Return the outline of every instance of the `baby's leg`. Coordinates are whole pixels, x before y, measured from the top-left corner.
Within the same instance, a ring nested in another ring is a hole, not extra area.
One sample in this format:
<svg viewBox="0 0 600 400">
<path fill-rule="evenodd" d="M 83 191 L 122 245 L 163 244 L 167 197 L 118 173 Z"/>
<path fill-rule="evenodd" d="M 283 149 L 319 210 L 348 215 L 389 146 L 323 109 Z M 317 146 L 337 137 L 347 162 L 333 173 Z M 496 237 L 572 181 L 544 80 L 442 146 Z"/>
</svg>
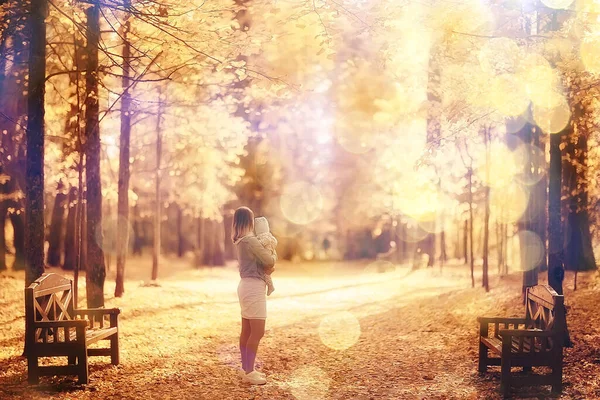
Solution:
<svg viewBox="0 0 600 400">
<path fill-rule="evenodd" d="M 265 274 L 265 281 L 267 285 L 267 295 L 269 296 L 275 290 L 271 276 L 267 274 Z"/>
</svg>

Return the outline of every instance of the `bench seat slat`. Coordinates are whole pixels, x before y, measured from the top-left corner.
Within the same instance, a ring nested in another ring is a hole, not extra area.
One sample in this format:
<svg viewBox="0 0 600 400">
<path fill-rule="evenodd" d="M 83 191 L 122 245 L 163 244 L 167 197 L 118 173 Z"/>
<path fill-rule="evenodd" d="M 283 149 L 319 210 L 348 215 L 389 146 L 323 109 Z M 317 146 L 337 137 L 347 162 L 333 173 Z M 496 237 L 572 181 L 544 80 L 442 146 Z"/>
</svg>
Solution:
<svg viewBox="0 0 600 400">
<path fill-rule="evenodd" d="M 117 333 L 117 327 L 107 328 L 88 330 L 86 332 L 86 343 L 91 344 Z M 47 342 L 43 342 L 43 344 L 59 344 L 61 343 L 70 344 L 72 348 L 76 343 L 77 338 L 76 331 L 73 330 L 69 332 L 69 336 L 68 340 L 64 341 L 55 341 L 56 335 L 52 335 L 47 337 Z M 38 344 L 41 342 L 37 342 Z"/>
</svg>

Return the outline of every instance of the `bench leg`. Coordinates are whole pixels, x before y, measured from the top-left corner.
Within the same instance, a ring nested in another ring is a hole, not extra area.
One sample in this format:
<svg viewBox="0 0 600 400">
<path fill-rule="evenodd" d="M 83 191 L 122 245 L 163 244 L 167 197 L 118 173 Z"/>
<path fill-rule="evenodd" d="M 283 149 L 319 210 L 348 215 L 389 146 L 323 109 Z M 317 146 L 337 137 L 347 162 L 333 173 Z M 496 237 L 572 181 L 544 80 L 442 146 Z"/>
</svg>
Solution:
<svg viewBox="0 0 600 400">
<path fill-rule="evenodd" d="M 119 359 L 119 343 L 118 332 L 114 334 L 113 334 L 110 339 L 111 357 L 111 364 L 114 365 L 119 365 L 120 360 Z"/>
<path fill-rule="evenodd" d="M 488 352 L 488 348 L 484 344 L 480 342 L 479 347 L 479 361 L 478 370 L 481 374 L 487 372 Z"/>
<path fill-rule="evenodd" d="M 562 391 L 562 362 L 558 362 L 553 366 L 552 373 L 552 392 L 557 393 L 561 393 Z"/>
<path fill-rule="evenodd" d="M 510 357 L 506 356 L 503 353 L 501 360 L 501 391 L 503 396 L 505 397 L 509 396 L 510 388 L 510 380 L 511 366 Z"/>
<path fill-rule="evenodd" d="M 530 366 L 523 366 L 523 372 L 530 372 L 532 371 L 532 367 Z"/>
<path fill-rule="evenodd" d="M 37 356 L 28 355 L 27 359 L 28 375 L 28 382 L 31 384 L 38 384 L 39 382 L 38 356 L 37 358 Z"/>
<path fill-rule="evenodd" d="M 74 355 L 69 355 L 68 358 L 68 364 L 71 365 L 76 365 L 76 361 L 77 357 Z"/>
<path fill-rule="evenodd" d="M 78 376 L 78 380 L 79 384 L 87 384 L 88 382 L 89 371 L 88 368 L 88 359 L 87 348 L 84 347 L 80 352 L 81 353 L 77 356 L 78 362 L 78 367 L 79 371 Z"/>
</svg>

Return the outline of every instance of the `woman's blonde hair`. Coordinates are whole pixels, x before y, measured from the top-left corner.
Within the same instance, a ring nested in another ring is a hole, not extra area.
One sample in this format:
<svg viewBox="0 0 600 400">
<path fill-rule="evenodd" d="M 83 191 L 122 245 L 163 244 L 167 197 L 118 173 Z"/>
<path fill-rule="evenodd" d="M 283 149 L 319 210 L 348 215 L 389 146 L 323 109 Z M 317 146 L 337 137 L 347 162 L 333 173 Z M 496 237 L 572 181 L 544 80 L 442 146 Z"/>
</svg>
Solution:
<svg viewBox="0 0 600 400">
<path fill-rule="evenodd" d="M 240 207 L 235 210 L 233 220 L 232 237 L 232 241 L 234 242 L 241 238 L 245 234 L 254 230 L 254 214 L 252 210 L 247 207 Z"/>
</svg>

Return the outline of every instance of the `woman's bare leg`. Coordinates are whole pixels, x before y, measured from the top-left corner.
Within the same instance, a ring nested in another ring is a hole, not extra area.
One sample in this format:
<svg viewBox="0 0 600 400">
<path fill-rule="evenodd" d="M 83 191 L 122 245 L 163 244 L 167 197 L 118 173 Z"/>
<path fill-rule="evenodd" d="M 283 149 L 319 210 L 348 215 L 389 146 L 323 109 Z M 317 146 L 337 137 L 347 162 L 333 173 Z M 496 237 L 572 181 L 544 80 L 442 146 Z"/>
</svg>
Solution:
<svg viewBox="0 0 600 400">
<path fill-rule="evenodd" d="M 247 363 L 246 362 L 246 349 L 248 340 L 250 336 L 251 329 L 250 324 L 250 320 L 242 318 L 242 327 L 240 337 L 239 345 L 242 363 L 242 369 L 246 370 Z"/>
<path fill-rule="evenodd" d="M 266 321 L 258 319 L 249 319 L 250 327 L 250 335 L 247 341 L 246 348 L 246 363 L 245 370 L 247 373 L 251 372 L 254 368 L 255 361 L 258 347 L 260 341 L 264 335 L 265 329 L 265 325 Z"/>
</svg>

